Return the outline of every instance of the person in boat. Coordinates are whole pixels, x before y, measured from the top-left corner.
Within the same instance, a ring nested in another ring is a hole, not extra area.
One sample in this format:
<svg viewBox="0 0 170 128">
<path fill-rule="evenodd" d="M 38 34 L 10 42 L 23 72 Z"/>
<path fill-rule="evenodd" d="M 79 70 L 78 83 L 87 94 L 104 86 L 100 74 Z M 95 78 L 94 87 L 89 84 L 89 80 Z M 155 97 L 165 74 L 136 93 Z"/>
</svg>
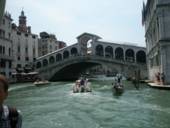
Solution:
<svg viewBox="0 0 170 128">
<path fill-rule="evenodd" d="M 80 86 L 83 87 L 85 87 L 85 79 L 83 78 L 81 78 L 80 82 Z"/>
<path fill-rule="evenodd" d="M 21 128 L 22 124 L 22 118 L 20 113 L 16 108 L 7 106 L 8 105 L 4 105 L 4 100 L 7 98 L 8 94 L 8 82 L 6 78 L 4 76 L 0 75 L 0 128 Z"/>
<path fill-rule="evenodd" d="M 79 80 L 77 80 L 76 79 L 75 84 L 73 87 L 73 92 L 79 92 Z"/>
<path fill-rule="evenodd" d="M 121 74 L 117 74 L 115 84 L 115 86 L 123 86 L 122 83 L 122 75 Z"/>
<path fill-rule="evenodd" d="M 75 86 L 78 90 L 80 86 L 80 81 L 78 80 L 76 80 Z"/>
</svg>

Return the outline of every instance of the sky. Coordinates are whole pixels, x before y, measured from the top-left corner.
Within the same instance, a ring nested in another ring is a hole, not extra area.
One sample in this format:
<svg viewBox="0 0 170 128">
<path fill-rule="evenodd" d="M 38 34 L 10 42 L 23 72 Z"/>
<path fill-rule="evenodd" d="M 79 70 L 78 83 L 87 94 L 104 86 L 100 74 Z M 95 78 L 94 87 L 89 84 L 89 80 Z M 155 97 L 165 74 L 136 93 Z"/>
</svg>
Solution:
<svg viewBox="0 0 170 128">
<path fill-rule="evenodd" d="M 56 35 L 57 39 L 66 42 L 68 46 L 77 42 L 76 36 L 77 37 L 83 33 L 86 32 L 98 35 L 104 40 L 112 42 L 128 42 L 133 43 L 139 46 L 145 46 L 144 29 L 141 22 L 142 17 L 141 14 L 143 4 L 143 0 L 7 0 L 6 7 L 6 11 L 10 13 L 12 17 L 14 23 L 18 24 L 18 18 L 22 10 L 23 9 L 27 18 L 27 25 L 32 27 L 32 33 L 39 35 L 40 32 L 45 31 L 52 34 Z"/>
</svg>

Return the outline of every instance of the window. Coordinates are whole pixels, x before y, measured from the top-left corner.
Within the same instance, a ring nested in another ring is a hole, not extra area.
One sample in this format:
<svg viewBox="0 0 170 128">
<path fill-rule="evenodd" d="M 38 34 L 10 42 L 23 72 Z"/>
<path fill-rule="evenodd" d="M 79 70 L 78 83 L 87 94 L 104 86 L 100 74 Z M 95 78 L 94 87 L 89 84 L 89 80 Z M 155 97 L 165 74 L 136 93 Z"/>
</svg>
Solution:
<svg viewBox="0 0 170 128">
<path fill-rule="evenodd" d="M 36 37 L 37 36 L 33 35 L 32 38 L 35 39 Z"/>
<path fill-rule="evenodd" d="M 25 60 L 28 61 L 29 61 L 29 57 L 25 57 Z"/>
<path fill-rule="evenodd" d="M 9 32 L 8 34 L 9 40 L 11 36 L 11 35 Z"/>
<path fill-rule="evenodd" d="M 4 59 L 1 59 L 0 67 L 5 68 L 6 67 L 6 63 Z"/>
<path fill-rule="evenodd" d="M 11 48 L 9 48 L 9 56 L 11 56 Z"/>
<path fill-rule="evenodd" d="M 0 46 L 0 54 L 2 54 L 2 46 Z"/>
<path fill-rule="evenodd" d="M 17 64 L 17 68 L 21 68 L 23 66 L 21 64 Z"/>
<path fill-rule="evenodd" d="M 5 25 L 5 19 L 3 19 L 3 25 Z"/>
<path fill-rule="evenodd" d="M 21 35 L 21 32 L 17 31 L 17 35 Z"/>
<path fill-rule="evenodd" d="M 0 35 L 1 37 L 5 37 L 5 31 L 1 29 L 0 30 Z"/>
<path fill-rule="evenodd" d="M 2 36 L 2 30 L 0 28 L 0 36 Z"/>
<path fill-rule="evenodd" d="M 18 53 L 20 53 L 20 45 L 18 45 Z"/>
<path fill-rule="evenodd" d="M 5 31 L 3 31 L 3 37 L 5 37 Z"/>
<path fill-rule="evenodd" d="M 10 60 L 9 62 L 9 68 L 13 67 L 12 66 L 12 62 Z"/>
<path fill-rule="evenodd" d="M 5 54 L 5 47 L 3 45 L 3 54 Z"/>
<path fill-rule="evenodd" d="M 28 37 L 28 34 L 25 34 L 25 37 Z"/>
<path fill-rule="evenodd" d="M 26 55 L 28 52 L 28 47 L 26 46 L 25 51 Z"/>
<path fill-rule="evenodd" d="M 33 56 L 35 56 L 35 48 L 33 48 Z"/>
<path fill-rule="evenodd" d="M 20 56 L 19 55 L 17 59 L 20 60 Z"/>
<path fill-rule="evenodd" d="M 11 26 L 10 22 L 9 22 L 8 26 L 10 29 Z"/>
</svg>

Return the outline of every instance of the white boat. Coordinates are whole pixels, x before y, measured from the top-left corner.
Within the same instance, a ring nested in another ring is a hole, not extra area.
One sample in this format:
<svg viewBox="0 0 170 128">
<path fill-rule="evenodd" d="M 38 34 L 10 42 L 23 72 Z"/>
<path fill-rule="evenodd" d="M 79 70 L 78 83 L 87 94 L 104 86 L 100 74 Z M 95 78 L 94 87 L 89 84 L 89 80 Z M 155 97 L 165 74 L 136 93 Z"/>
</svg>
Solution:
<svg viewBox="0 0 170 128">
<path fill-rule="evenodd" d="M 92 92 L 91 88 L 90 87 L 89 82 L 85 84 L 87 85 L 80 86 L 80 80 L 77 80 L 74 86 L 73 87 L 73 93 L 79 93 L 88 92 Z"/>
<path fill-rule="evenodd" d="M 50 84 L 50 82 L 46 80 L 42 81 L 35 81 L 33 84 L 37 86 L 42 86 Z"/>
</svg>

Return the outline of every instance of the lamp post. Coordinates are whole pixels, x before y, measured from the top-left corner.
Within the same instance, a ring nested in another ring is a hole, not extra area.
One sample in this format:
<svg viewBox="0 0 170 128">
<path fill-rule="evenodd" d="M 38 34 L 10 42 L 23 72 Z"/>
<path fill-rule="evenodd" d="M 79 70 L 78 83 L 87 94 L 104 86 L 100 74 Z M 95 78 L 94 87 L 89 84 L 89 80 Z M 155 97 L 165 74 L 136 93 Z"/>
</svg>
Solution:
<svg viewBox="0 0 170 128">
<path fill-rule="evenodd" d="M 4 13 L 6 0 L 0 0 L 0 21 L 1 21 Z"/>
</svg>

